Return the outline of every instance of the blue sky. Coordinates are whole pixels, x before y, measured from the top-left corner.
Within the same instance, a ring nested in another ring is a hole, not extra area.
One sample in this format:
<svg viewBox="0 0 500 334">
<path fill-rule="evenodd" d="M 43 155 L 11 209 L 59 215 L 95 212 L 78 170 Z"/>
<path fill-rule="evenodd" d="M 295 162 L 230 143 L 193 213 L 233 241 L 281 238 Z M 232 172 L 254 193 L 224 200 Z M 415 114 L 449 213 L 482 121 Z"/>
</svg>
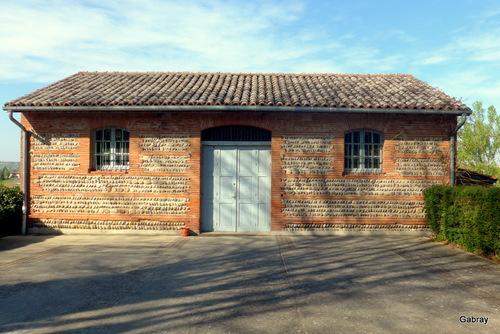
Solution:
<svg viewBox="0 0 500 334">
<path fill-rule="evenodd" d="M 318 1 L 295 0 L 235 1 L 213 0 L 202 1 L 192 0 L 175 1 L 163 0 L 0 0 L 0 102 L 2 106 L 7 102 L 79 71 L 193 71 L 367 73 L 409 73 L 471 106 L 476 99 L 500 109 L 500 0 L 457 0 L 383 1 L 340 0 Z M 0 114 L 0 160 L 19 161 L 20 131 L 8 118 L 7 112 Z"/>
</svg>

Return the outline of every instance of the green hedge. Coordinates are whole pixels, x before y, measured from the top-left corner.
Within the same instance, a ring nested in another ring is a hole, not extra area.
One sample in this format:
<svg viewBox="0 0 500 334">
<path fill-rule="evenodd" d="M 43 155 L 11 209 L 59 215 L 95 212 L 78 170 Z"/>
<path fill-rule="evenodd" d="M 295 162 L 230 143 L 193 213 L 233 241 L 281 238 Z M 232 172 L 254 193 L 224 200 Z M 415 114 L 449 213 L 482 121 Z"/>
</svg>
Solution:
<svg viewBox="0 0 500 334">
<path fill-rule="evenodd" d="M 0 236 L 10 235 L 17 234 L 21 233 L 22 223 L 22 209 L 23 195 L 19 188 L 19 187 L 10 188 L 3 186 L 5 185 L 0 184 Z"/>
<path fill-rule="evenodd" d="M 439 239 L 446 240 L 460 245 L 472 252 L 479 252 L 488 255 L 500 256 L 500 188 L 496 187 L 489 188 L 473 186 L 462 186 L 456 187 L 439 186 L 429 188 L 424 191 L 426 213 L 428 221 L 433 232 Z"/>
</svg>

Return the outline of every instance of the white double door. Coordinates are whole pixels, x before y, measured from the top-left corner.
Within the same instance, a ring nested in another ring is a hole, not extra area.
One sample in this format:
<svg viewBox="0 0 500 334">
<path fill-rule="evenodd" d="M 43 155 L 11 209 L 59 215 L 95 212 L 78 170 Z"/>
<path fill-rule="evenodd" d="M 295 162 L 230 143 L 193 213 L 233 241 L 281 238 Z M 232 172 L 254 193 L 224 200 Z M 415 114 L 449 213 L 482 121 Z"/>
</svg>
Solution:
<svg viewBox="0 0 500 334">
<path fill-rule="evenodd" d="M 270 186 L 271 156 L 269 146 L 253 146 L 227 145 L 204 145 L 202 160 L 202 231 L 265 232 L 270 230 L 270 198 L 271 190 Z"/>
</svg>

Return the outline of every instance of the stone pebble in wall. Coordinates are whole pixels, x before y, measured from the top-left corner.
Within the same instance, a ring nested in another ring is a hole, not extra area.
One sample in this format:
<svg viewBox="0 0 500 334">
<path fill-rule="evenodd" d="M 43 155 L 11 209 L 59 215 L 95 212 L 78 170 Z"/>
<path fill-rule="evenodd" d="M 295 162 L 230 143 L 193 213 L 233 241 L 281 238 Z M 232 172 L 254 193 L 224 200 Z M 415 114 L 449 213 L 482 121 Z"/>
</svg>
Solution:
<svg viewBox="0 0 500 334">
<path fill-rule="evenodd" d="M 333 141 L 333 137 L 307 136 L 282 136 L 282 139 L 286 141 L 282 146 L 285 150 L 286 153 L 324 153 L 328 154 L 332 150 L 334 146 L 331 142 Z"/>
<path fill-rule="evenodd" d="M 187 198 L 174 198 L 170 197 L 166 198 L 160 197 L 155 198 L 145 197 L 97 197 L 75 196 L 32 196 L 32 210 L 36 213 L 78 213 L 101 214 L 122 214 L 159 215 L 181 215 L 186 214 L 189 209 L 186 204 L 190 200 Z"/>
<path fill-rule="evenodd" d="M 286 163 L 281 168 L 288 174 L 315 174 L 322 175 L 327 174 L 333 170 L 333 166 L 331 164 L 334 160 L 333 158 L 319 157 L 285 157 L 281 160 Z"/>
<path fill-rule="evenodd" d="M 143 169 L 144 172 L 168 172 L 173 173 L 184 172 L 191 166 L 187 162 L 188 155 L 164 156 L 140 155 L 139 158 L 143 161 L 138 166 Z"/>
<path fill-rule="evenodd" d="M 401 173 L 399 175 L 408 176 L 442 176 L 446 175 L 447 170 L 448 166 L 447 164 L 438 159 L 401 159 L 397 158 L 395 162 L 399 164 L 395 170 Z"/>
<path fill-rule="evenodd" d="M 410 140 L 404 139 L 399 139 L 397 144 L 394 148 L 401 154 L 410 154 L 414 155 L 419 154 L 436 154 L 443 149 L 437 145 L 438 141 L 437 139 L 429 139 L 423 138 L 421 139 L 414 139 Z"/>
<path fill-rule="evenodd" d="M 312 223 L 305 224 L 301 223 L 291 223 L 285 225 L 284 231 L 429 231 L 429 225 L 416 225 L 394 224 L 340 224 L 322 223 L 318 224 Z"/>
<path fill-rule="evenodd" d="M 107 175 L 40 175 L 39 179 L 34 181 L 40 185 L 44 191 L 53 192 L 100 192 L 104 193 L 108 192 L 145 193 L 186 193 L 189 187 L 187 183 L 190 179 L 189 177 L 161 177 L 139 176 Z"/>
<path fill-rule="evenodd" d="M 38 134 L 39 137 L 43 138 L 43 142 L 34 136 L 32 145 L 34 150 L 75 150 L 81 144 L 76 140 L 79 138 L 79 134 L 73 133 L 64 134 L 60 133 L 55 133 L 51 134 Z"/>
<path fill-rule="evenodd" d="M 32 154 L 33 160 L 33 169 L 36 171 L 73 171 L 81 165 L 76 160 L 81 156 L 72 154 Z"/>
<path fill-rule="evenodd" d="M 33 227 L 42 228 L 69 228 L 88 229 L 111 230 L 178 230 L 187 224 L 183 222 L 145 221 L 144 220 L 138 221 L 117 221 L 73 220 L 51 219 L 35 219 L 33 222 Z"/>
<path fill-rule="evenodd" d="M 143 134 L 138 137 L 144 141 L 139 145 L 145 151 L 165 151 L 163 152 L 187 151 L 185 150 L 191 146 L 186 140 L 190 137 L 187 135 L 147 135 Z"/>
<path fill-rule="evenodd" d="M 422 196 L 422 192 L 425 188 L 436 185 L 440 185 L 444 182 L 440 180 L 386 180 L 364 179 L 334 179 L 300 178 L 285 178 L 281 180 L 286 184 L 282 189 L 286 195 L 303 195 L 326 196 Z"/>
<path fill-rule="evenodd" d="M 423 201 L 386 201 L 364 200 L 324 200 L 302 199 L 282 199 L 282 203 L 286 205 L 282 210 L 287 217 L 354 217 L 381 218 L 388 217 L 411 218 L 425 218 L 424 205 Z"/>
</svg>

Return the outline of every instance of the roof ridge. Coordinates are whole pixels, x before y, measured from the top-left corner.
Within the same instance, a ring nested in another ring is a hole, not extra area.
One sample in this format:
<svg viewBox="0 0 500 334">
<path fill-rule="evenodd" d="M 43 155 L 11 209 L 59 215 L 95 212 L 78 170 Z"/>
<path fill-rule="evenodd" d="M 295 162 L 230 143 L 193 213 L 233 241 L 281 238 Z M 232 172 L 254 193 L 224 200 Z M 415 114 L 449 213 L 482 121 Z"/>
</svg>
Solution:
<svg viewBox="0 0 500 334">
<path fill-rule="evenodd" d="M 350 76 L 408 76 L 415 77 L 409 73 L 351 73 L 347 72 L 343 73 L 321 72 L 244 72 L 210 71 L 80 71 L 76 74 L 209 74 L 252 75 L 318 75 L 333 76 L 331 75 Z"/>
</svg>

